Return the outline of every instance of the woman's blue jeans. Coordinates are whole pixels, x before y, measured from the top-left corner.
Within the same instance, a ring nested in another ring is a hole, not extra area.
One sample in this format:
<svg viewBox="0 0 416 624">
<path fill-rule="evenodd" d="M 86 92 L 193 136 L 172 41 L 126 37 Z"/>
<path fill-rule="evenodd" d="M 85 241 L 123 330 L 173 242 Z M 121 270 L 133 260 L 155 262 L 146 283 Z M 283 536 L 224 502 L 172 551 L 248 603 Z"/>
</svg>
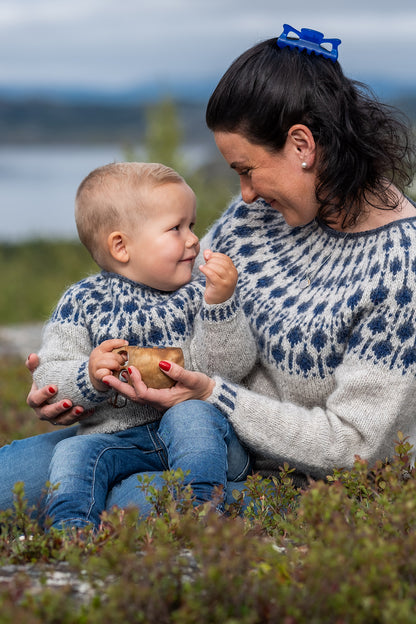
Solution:
<svg viewBox="0 0 416 624">
<path fill-rule="evenodd" d="M 0 509 L 12 506 L 12 488 L 16 481 L 24 481 L 26 496 L 30 505 L 40 503 L 47 480 L 60 486 L 47 497 L 46 511 L 54 520 L 54 526 L 84 526 L 90 523 L 98 527 L 101 512 L 115 505 L 119 507 L 138 506 L 140 516 L 146 516 L 150 511 L 150 505 L 137 480 L 137 473 L 156 473 L 155 486 L 160 482 L 160 471 L 179 468 L 188 473 L 184 484 L 191 483 L 197 505 L 211 499 L 214 487 L 223 486 L 226 494 L 236 486 L 227 487 L 227 481 L 243 481 L 250 470 L 248 454 L 240 444 L 228 420 L 212 405 L 199 401 L 187 401 L 167 410 L 161 421 L 112 434 L 98 434 L 76 435 L 77 428 L 73 427 L 15 442 L 0 449 L 0 463 L 3 483 L 0 494 Z"/>
</svg>

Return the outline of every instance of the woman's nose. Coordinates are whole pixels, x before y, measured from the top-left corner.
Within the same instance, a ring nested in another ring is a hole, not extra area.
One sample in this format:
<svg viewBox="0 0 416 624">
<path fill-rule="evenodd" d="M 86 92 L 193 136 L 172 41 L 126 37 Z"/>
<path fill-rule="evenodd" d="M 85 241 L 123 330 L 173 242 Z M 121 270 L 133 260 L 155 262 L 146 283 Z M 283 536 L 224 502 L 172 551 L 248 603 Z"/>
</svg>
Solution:
<svg viewBox="0 0 416 624">
<path fill-rule="evenodd" d="M 254 190 L 250 181 L 246 179 L 240 178 L 240 180 L 241 194 L 244 202 L 249 204 L 250 203 L 254 202 L 258 197 L 258 196 Z"/>
</svg>

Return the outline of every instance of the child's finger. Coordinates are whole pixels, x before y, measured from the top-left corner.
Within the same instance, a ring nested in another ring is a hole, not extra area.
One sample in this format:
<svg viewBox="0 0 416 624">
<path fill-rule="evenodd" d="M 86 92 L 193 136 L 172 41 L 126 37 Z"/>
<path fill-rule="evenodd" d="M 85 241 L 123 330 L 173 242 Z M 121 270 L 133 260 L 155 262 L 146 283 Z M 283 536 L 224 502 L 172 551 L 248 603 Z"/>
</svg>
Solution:
<svg viewBox="0 0 416 624">
<path fill-rule="evenodd" d="M 230 267 L 226 267 L 220 263 L 210 262 L 206 264 L 199 267 L 201 271 L 208 279 L 225 280 L 235 279 L 237 274 L 236 270 L 230 270 Z"/>
<path fill-rule="evenodd" d="M 108 357 L 102 357 L 97 363 L 97 367 L 102 368 L 106 368 L 112 371 L 117 371 L 125 365 L 126 361 L 125 357 L 120 354 L 112 353 L 108 355 L 107 353 Z"/>
<path fill-rule="evenodd" d="M 112 374 L 112 370 L 108 370 L 110 369 L 104 367 L 97 369 L 97 371 L 95 373 L 95 378 L 100 381 L 103 381 L 103 378 L 107 376 Z"/>
<path fill-rule="evenodd" d="M 217 272 L 211 267 L 207 266 L 208 265 L 204 265 L 200 267 L 199 266 L 200 271 L 204 274 L 207 279 L 208 280 L 212 282 L 213 281 L 217 281 L 221 279 Z"/>
<path fill-rule="evenodd" d="M 123 339 L 109 339 L 104 341 L 96 348 L 98 349 L 104 353 L 108 353 L 113 351 L 113 349 L 117 349 L 122 347 L 124 346 L 128 346 L 128 341 Z"/>
</svg>

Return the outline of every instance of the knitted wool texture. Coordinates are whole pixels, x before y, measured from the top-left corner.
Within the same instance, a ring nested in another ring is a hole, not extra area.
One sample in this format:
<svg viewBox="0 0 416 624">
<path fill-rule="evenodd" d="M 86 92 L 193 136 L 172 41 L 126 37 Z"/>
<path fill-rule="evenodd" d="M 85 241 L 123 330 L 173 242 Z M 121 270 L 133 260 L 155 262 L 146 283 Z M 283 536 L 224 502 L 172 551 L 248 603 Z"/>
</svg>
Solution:
<svg viewBox="0 0 416 624">
<path fill-rule="evenodd" d="M 257 344 L 259 361 L 243 385 L 239 386 L 217 377 L 214 392 L 209 400 L 228 416 L 241 440 L 257 457 L 256 467 L 267 474 L 274 473 L 286 461 L 299 472 L 318 478 L 326 476 L 335 467 L 351 467 L 356 454 L 370 462 L 391 457 L 398 431 L 403 431 L 414 442 L 416 415 L 416 218 L 400 220 L 372 231 L 346 234 L 334 230 L 315 221 L 304 227 L 289 227 L 279 213 L 260 200 L 249 206 L 237 199 L 220 219 L 203 242 L 203 246 L 229 254 L 236 265 L 240 275 L 240 297 Z"/>
<path fill-rule="evenodd" d="M 238 381 L 252 368 L 255 360 L 255 345 L 252 337 L 249 349 L 244 357 L 240 357 L 240 344 L 248 340 L 249 328 L 235 295 L 222 304 L 206 305 L 203 300 L 204 282 L 198 278 L 175 292 L 162 292 L 132 281 L 117 274 L 102 271 L 73 285 L 65 292 L 44 331 L 39 355 L 41 363 L 33 376 L 39 387 L 55 383 L 59 390 L 55 400 L 70 398 L 74 405 L 80 405 L 87 409 L 94 408 L 95 412 L 81 422 L 77 433 L 109 433 L 140 425 L 160 419 L 161 413 L 154 408 L 129 401 L 120 409 L 115 408 L 108 402 L 109 392 L 98 392 L 92 385 L 88 373 L 88 361 L 91 351 L 103 341 L 112 338 L 128 339 L 129 344 L 145 347 L 175 346 L 183 348 L 186 367 L 212 374 L 216 371 L 226 378 Z M 199 326 L 198 333 L 200 337 L 191 354 L 190 345 L 194 322 Z M 213 352 L 213 356 L 207 352 L 207 344 Z"/>
</svg>

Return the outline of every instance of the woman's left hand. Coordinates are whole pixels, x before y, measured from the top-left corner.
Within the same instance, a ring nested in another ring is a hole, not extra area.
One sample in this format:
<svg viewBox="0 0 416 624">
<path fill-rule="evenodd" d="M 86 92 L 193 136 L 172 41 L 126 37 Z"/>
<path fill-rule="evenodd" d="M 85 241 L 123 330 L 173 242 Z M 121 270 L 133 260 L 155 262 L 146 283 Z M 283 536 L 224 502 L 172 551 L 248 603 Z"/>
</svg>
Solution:
<svg viewBox="0 0 416 624">
<path fill-rule="evenodd" d="M 104 377 L 103 381 L 122 395 L 135 402 L 150 405 L 161 411 L 164 411 L 176 404 L 190 399 L 206 400 L 212 393 L 215 383 L 212 379 L 203 373 L 187 370 L 175 363 L 162 361 L 159 365 L 161 369 L 166 374 L 172 379 L 176 381 L 175 385 L 167 389 L 160 389 L 148 388 L 144 383 L 141 378 L 140 372 L 133 366 L 129 367 L 130 385 L 111 375 Z"/>
</svg>

